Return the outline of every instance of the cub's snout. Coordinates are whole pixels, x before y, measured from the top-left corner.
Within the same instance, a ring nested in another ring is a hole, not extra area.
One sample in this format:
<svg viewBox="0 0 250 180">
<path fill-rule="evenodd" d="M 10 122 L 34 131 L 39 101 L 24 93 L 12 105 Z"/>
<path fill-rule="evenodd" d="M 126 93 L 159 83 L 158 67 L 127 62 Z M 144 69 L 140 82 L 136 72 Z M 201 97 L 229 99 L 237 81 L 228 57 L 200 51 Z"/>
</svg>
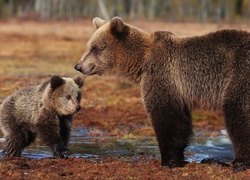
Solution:
<svg viewBox="0 0 250 180">
<path fill-rule="evenodd" d="M 76 108 L 76 112 L 79 112 L 81 110 L 81 106 L 77 106 Z"/>
</svg>

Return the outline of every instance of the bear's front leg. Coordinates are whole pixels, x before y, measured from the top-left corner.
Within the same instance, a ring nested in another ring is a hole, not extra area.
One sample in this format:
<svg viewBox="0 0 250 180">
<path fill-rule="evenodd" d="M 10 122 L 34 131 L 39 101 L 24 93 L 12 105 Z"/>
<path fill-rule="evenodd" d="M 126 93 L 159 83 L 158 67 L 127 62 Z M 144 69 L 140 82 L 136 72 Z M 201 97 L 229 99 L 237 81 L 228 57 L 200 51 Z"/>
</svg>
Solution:
<svg viewBox="0 0 250 180">
<path fill-rule="evenodd" d="M 45 124 L 39 123 L 41 124 L 37 124 L 36 128 L 37 126 L 38 135 L 43 142 L 47 145 L 53 150 L 53 154 L 54 158 L 62 158 L 67 159 L 71 154 L 70 150 L 67 149 L 63 139 L 60 134 L 60 126 L 56 124 Z"/>
<path fill-rule="evenodd" d="M 163 93 L 155 92 L 151 94 L 147 93 L 144 97 L 144 101 L 146 109 L 152 122 L 153 127 L 156 135 L 161 155 L 161 161 L 162 166 L 168 166 L 172 168 L 175 167 L 181 167 L 188 163 L 184 159 L 184 149 L 187 147 L 189 138 L 192 134 L 192 130 L 191 115 L 188 106 L 182 102 L 179 102 L 175 96 L 168 96 Z"/>
</svg>

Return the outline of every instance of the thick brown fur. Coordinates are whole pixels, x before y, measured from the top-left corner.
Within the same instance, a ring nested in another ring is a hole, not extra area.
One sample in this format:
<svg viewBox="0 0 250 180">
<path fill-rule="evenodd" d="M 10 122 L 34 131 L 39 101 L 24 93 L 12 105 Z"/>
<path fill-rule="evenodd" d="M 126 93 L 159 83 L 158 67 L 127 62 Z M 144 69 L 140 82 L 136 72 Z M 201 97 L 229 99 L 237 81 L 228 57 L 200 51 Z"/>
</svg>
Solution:
<svg viewBox="0 0 250 180">
<path fill-rule="evenodd" d="M 250 164 L 250 33 L 244 31 L 232 30 L 222 30 L 201 36 L 181 38 L 170 32 L 165 31 L 157 32 L 150 34 L 136 27 L 126 24 L 119 18 L 116 17 L 109 22 L 105 22 L 99 18 L 94 18 L 93 22 L 97 30 L 92 36 L 87 44 L 87 49 L 75 67 L 75 69 L 87 75 L 92 75 L 96 74 L 101 75 L 110 74 L 122 77 L 140 85 L 144 104 L 147 112 L 152 122 L 158 142 L 161 155 L 162 165 L 167 165 L 171 167 L 184 165 L 184 150 L 187 145 L 192 134 L 191 110 L 198 107 L 205 108 L 212 110 L 220 110 L 224 113 L 226 126 L 234 148 L 234 164 L 236 168 L 249 168 Z"/>
<path fill-rule="evenodd" d="M 71 124 L 73 119 L 73 115 L 80 110 L 81 93 L 80 89 L 83 85 L 83 80 L 79 76 L 75 79 L 69 78 L 64 78 L 57 76 L 53 76 L 51 79 L 37 86 L 27 87 L 19 90 L 4 100 L 0 107 L 0 126 L 6 140 L 6 144 L 3 153 L 7 156 L 20 156 L 23 149 L 31 144 L 35 140 L 37 136 L 47 145 L 53 150 L 54 157 L 58 158 L 67 158 L 71 153 L 66 147 L 68 143 L 71 129 Z"/>
</svg>

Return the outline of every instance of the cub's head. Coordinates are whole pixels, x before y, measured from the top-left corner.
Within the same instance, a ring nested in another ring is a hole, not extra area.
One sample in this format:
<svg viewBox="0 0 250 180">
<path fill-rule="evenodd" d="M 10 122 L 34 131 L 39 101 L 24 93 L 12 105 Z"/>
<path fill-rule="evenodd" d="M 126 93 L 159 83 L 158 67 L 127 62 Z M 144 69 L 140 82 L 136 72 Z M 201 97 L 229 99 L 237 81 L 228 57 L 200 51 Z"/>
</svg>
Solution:
<svg viewBox="0 0 250 180">
<path fill-rule="evenodd" d="M 79 61 L 75 67 L 76 70 L 82 72 L 83 74 L 90 75 L 98 74 L 98 75 L 119 73 L 124 69 L 131 67 L 131 61 L 135 61 L 139 58 L 143 59 L 142 58 L 142 54 L 140 52 L 142 46 L 143 48 L 145 40 L 144 36 L 149 34 L 133 26 L 124 23 L 122 19 L 118 17 L 114 17 L 110 22 L 107 22 L 97 17 L 93 19 L 93 24 L 96 30 L 89 40 L 87 44 L 86 50 Z"/>
<path fill-rule="evenodd" d="M 50 108 L 53 108 L 58 114 L 63 115 L 71 115 L 77 112 L 81 109 L 80 103 L 81 99 L 81 88 L 83 85 L 83 79 L 80 77 L 75 78 L 75 79 L 56 76 L 53 76 L 50 80 L 50 82 L 48 86 L 48 91 L 44 92 L 48 95 L 47 96 L 45 100 L 50 104 Z"/>
</svg>

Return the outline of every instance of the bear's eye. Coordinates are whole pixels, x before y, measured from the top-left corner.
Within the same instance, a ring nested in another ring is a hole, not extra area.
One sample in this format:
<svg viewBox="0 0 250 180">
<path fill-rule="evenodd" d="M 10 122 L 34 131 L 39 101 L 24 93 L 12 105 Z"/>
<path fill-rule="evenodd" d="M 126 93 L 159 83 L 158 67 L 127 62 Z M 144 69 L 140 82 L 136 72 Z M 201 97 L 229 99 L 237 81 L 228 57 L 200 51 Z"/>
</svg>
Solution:
<svg viewBox="0 0 250 180">
<path fill-rule="evenodd" d="M 66 99 L 70 100 L 72 98 L 70 97 L 72 96 L 68 95 L 67 94 Z"/>
<path fill-rule="evenodd" d="M 96 52 L 97 52 L 101 51 L 105 49 L 107 45 L 105 42 L 104 44 L 100 45 L 96 46 L 98 45 L 94 45 L 91 47 L 91 51 Z"/>
<path fill-rule="evenodd" d="M 98 49 L 99 48 L 95 45 L 91 47 L 91 51 L 97 51 Z"/>
</svg>

